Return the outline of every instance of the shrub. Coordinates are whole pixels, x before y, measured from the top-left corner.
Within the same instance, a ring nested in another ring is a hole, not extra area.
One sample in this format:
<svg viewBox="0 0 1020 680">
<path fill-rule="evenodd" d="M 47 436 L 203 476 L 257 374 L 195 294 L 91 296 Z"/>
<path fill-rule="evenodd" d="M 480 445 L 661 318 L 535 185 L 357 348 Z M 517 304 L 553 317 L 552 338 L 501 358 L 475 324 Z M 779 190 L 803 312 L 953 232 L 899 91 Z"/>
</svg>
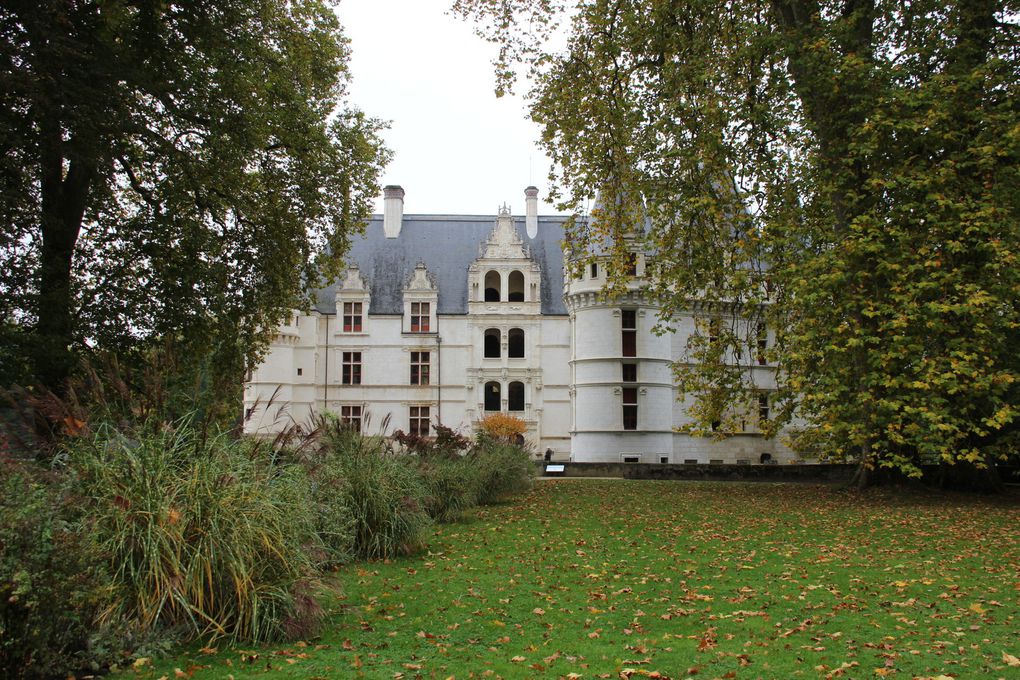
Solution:
<svg viewBox="0 0 1020 680">
<path fill-rule="evenodd" d="M 376 437 L 364 437 L 334 418 L 323 424 L 321 445 L 316 460 L 322 465 L 336 466 L 337 473 L 347 479 L 347 505 L 353 515 L 353 550 L 357 556 L 370 559 L 413 553 L 424 545 L 432 520 L 424 507 L 428 492 L 412 457 L 391 455 L 384 439 Z"/>
<path fill-rule="evenodd" d="M 478 430 L 483 439 L 495 439 L 510 442 L 516 442 L 527 430 L 526 423 L 519 418 L 501 413 L 493 413 L 483 418 L 478 424 Z"/>
<path fill-rule="evenodd" d="M 90 638 L 103 603 L 105 574 L 89 555 L 66 520 L 67 501 L 58 478 L 46 478 L 31 464 L 15 464 L 0 453 L 0 675 L 7 678 L 62 677 L 80 668 L 97 669 L 109 662 L 90 647 Z"/>
<path fill-rule="evenodd" d="M 269 450 L 253 442 L 220 436 L 201 439 L 187 421 L 173 426 L 153 426 L 129 433 L 102 425 L 93 436 L 72 441 L 68 448 L 69 461 L 85 500 L 83 528 L 97 554 L 109 565 L 113 578 L 112 601 L 105 618 L 136 621 L 146 630 L 158 625 L 179 626 L 192 634 L 226 634 L 238 639 L 260 641 L 281 637 L 294 630 L 308 630 L 318 613 L 314 602 L 309 602 L 303 581 L 314 572 L 308 548 L 317 549 L 314 508 L 309 496 L 307 477 L 299 466 L 281 464 Z"/>
<path fill-rule="evenodd" d="M 478 503 L 491 504 L 497 502 L 507 495 L 528 490 L 532 486 L 535 470 L 530 454 L 525 448 L 512 444 L 495 440 L 488 440 L 481 443 L 468 455 L 479 474 L 478 488 Z"/>
<path fill-rule="evenodd" d="M 401 430 L 397 430 L 393 436 L 396 441 L 405 447 L 407 451 L 421 457 L 440 457 L 452 459 L 460 458 L 463 452 L 470 447 L 472 441 L 450 428 L 437 423 L 434 428 L 436 436 L 430 437 L 405 433 Z"/>
</svg>

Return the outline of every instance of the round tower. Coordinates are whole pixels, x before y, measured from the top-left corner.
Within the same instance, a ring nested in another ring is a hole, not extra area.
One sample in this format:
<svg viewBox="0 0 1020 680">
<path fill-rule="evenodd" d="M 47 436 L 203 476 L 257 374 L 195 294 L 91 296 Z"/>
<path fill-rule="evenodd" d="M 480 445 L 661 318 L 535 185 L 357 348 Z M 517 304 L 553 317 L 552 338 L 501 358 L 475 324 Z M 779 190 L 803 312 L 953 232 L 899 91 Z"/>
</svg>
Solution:
<svg viewBox="0 0 1020 680">
<path fill-rule="evenodd" d="M 636 247 L 632 250 L 631 275 L 624 293 L 609 300 L 601 292 L 606 282 L 607 252 L 587 253 L 579 276 L 567 277 L 564 295 L 571 322 L 572 421 L 571 436 L 571 455 L 575 462 L 595 462 L 672 463 L 673 442 L 672 413 L 674 399 L 670 363 L 670 335 L 652 333 L 659 309 L 642 293 L 645 282 L 645 254 Z"/>
</svg>

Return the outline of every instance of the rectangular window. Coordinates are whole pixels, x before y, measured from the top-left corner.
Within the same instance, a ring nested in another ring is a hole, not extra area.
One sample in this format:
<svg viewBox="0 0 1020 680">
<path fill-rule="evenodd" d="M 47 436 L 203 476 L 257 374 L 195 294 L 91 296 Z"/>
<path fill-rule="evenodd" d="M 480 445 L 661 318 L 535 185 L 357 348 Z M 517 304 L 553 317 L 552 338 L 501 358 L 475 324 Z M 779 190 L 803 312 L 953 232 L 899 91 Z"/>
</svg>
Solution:
<svg viewBox="0 0 1020 680">
<path fill-rule="evenodd" d="M 637 388 L 623 388 L 622 392 L 623 418 L 623 430 L 637 430 L 637 411 L 638 407 L 637 400 Z"/>
<path fill-rule="evenodd" d="M 758 394 L 758 412 L 759 422 L 764 422 L 769 420 L 769 399 L 767 394 Z"/>
<path fill-rule="evenodd" d="M 411 406 L 409 409 L 409 426 L 410 434 L 420 436 L 429 436 L 429 427 L 430 416 L 429 414 L 430 406 Z"/>
<path fill-rule="evenodd" d="M 361 432 L 362 422 L 362 406 L 341 406 L 341 411 L 340 416 L 341 422 L 358 432 Z"/>
<path fill-rule="evenodd" d="M 637 365 L 633 363 L 624 363 L 622 366 L 622 382 L 637 382 Z"/>
<path fill-rule="evenodd" d="M 353 385 L 361 385 L 361 370 L 362 352 L 342 352 L 342 353 L 342 384 Z"/>
<path fill-rule="evenodd" d="M 411 302 L 411 332 L 416 333 L 425 333 L 430 331 L 430 303 L 426 302 Z"/>
<path fill-rule="evenodd" d="M 352 302 L 345 302 L 343 305 L 343 332 L 362 332 L 362 303 Z"/>
<path fill-rule="evenodd" d="M 621 324 L 622 328 L 622 356 L 627 357 L 636 357 L 636 310 L 622 310 L 621 315 L 622 320 Z"/>
<path fill-rule="evenodd" d="M 598 264 L 593 262 L 590 266 L 590 278 L 594 279 L 598 279 Z"/>
<path fill-rule="evenodd" d="M 411 351 L 410 376 L 410 385 L 430 385 L 430 352 Z"/>
<path fill-rule="evenodd" d="M 756 331 L 756 357 L 759 365 L 766 365 L 767 361 L 766 352 L 768 343 L 767 342 L 767 330 L 766 326 L 763 322 L 758 324 Z"/>
</svg>

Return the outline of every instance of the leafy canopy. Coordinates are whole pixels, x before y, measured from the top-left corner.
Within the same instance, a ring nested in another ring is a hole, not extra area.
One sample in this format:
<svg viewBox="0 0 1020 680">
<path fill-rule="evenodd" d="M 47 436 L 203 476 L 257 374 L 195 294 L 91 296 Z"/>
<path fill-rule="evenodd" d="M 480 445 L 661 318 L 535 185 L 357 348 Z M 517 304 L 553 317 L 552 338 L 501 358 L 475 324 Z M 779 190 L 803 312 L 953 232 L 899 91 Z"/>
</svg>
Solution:
<svg viewBox="0 0 1020 680">
<path fill-rule="evenodd" d="M 0 299 L 5 335 L 17 327 L 35 350 L 34 375 L 57 390 L 72 366 L 72 349 L 89 345 L 118 350 L 154 339 L 175 341 L 185 354 L 215 355 L 220 370 L 229 369 L 235 383 L 265 345 L 264 332 L 305 301 L 303 289 L 336 270 L 350 233 L 359 229 L 377 191 L 377 176 L 388 156 L 378 135 L 381 123 L 346 105 L 348 45 L 332 7 L 318 0 L 207 0 L 158 2 L 150 0 L 14 0 L 0 8 Z"/>
<path fill-rule="evenodd" d="M 576 210 L 598 190 L 609 207 L 595 229 L 577 229 L 575 241 L 626 233 L 630 216 L 647 214 L 651 227 L 646 246 L 655 253 L 656 295 L 666 319 L 697 304 L 697 315 L 731 320 L 717 347 L 692 346 L 691 365 L 677 367 L 681 386 L 698 399 L 693 413 L 705 422 L 757 391 L 750 369 L 760 320 L 777 335 L 768 357 L 779 369 L 771 431 L 791 423 L 804 426 L 797 444 L 815 452 L 918 473 L 918 463 L 969 461 L 981 465 L 1002 449 L 1018 426 L 1020 247 L 1020 72 L 1020 6 L 1013 0 L 960 0 L 901 3 L 890 0 L 498 0 L 458 0 L 456 10 L 479 21 L 483 32 L 501 47 L 495 66 L 501 89 L 510 86 L 518 60 L 532 67 L 531 116 L 543 126 L 542 142 L 554 163 L 550 178 L 560 187 L 563 206 Z M 550 50 L 547 40 L 564 29 L 569 37 L 565 50 Z M 744 366 L 732 367 L 719 358 L 740 349 Z"/>
</svg>

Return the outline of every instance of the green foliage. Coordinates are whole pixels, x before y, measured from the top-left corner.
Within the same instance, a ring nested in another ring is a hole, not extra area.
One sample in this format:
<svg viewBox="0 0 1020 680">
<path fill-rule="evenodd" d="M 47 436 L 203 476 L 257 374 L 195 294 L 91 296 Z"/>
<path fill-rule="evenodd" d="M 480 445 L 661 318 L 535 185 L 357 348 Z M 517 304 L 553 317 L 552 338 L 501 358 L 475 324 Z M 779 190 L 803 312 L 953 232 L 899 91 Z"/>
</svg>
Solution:
<svg viewBox="0 0 1020 680">
<path fill-rule="evenodd" d="M 106 575 L 68 522 L 73 500 L 63 493 L 59 479 L 44 477 L 36 468 L 7 460 L 0 451 L 0 674 L 7 678 L 35 678 L 60 677 L 82 668 L 96 669 L 117 658 L 104 656 L 93 644 L 100 612 L 105 603 Z"/>
<path fill-rule="evenodd" d="M 115 351 L 169 337 L 187 352 L 211 356 L 215 367 L 239 377 L 266 346 L 265 331 L 307 301 L 302 289 L 336 273 L 351 233 L 359 230 L 378 191 L 377 177 L 388 156 L 378 134 L 382 125 L 349 105 L 346 98 L 348 47 L 333 7 L 319 0 L 237 0 L 150 3 L 46 0 L 7 2 L 0 9 L 0 76 L 5 94 L 0 102 L 0 176 L 0 320 L 22 324 L 32 332 L 36 376 L 57 393 L 75 363 L 69 347 L 97 346 Z"/>
<path fill-rule="evenodd" d="M 1016 4 L 1010 0 L 897 3 L 891 0 L 695 0 L 691 2 L 458 0 L 457 10 L 480 19 L 501 49 L 496 68 L 503 88 L 514 76 L 513 62 L 529 61 L 536 84 L 531 94 L 531 115 L 540 125 L 565 208 L 580 211 L 588 198 L 601 191 L 600 209 L 576 224 L 569 243 L 575 256 L 592 243 L 611 241 L 613 283 L 626 283 L 621 260 L 630 247 L 650 253 L 651 289 L 667 320 L 696 307 L 699 320 L 731 320 L 715 348 L 695 341 L 677 373 L 702 432 L 730 406 L 741 410 L 762 384 L 762 372 L 721 359 L 753 349 L 755 328 L 762 320 L 776 338 L 767 351 L 778 380 L 769 432 L 788 424 L 801 426 L 814 449 L 835 460 L 850 459 L 918 475 L 921 462 L 986 465 L 1020 426 L 1020 307 L 1016 303 L 1020 282 L 1020 112 L 1020 58 Z M 561 20 L 569 23 L 569 42 L 563 52 L 551 52 L 542 42 Z M 634 223 L 647 219 L 647 239 L 633 236 Z"/>
<path fill-rule="evenodd" d="M 512 503 L 478 509 L 471 523 L 442 527 L 428 553 L 387 563 L 352 565 L 343 571 L 345 611 L 312 647 L 281 647 L 261 651 L 261 659 L 273 659 L 273 669 L 253 668 L 260 678 L 330 677 L 331 668 L 371 678 L 388 678 L 405 663 L 424 678 L 469 677 L 483 668 L 502 678 L 631 678 L 758 679 L 1011 678 L 1018 676 L 1014 564 L 1020 563 L 1015 498 L 954 495 L 896 492 L 849 493 L 811 484 L 718 483 L 567 479 L 540 481 L 532 492 Z M 225 649 L 220 655 L 183 655 L 155 664 L 153 678 L 198 664 L 193 680 L 218 680 L 238 670 L 238 652 Z M 303 657 L 295 667 L 281 661 L 298 653 Z"/>
<path fill-rule="evenodd" d="M 524 492 L 531 488 L 535 474 L 535 467 L 530 454 L 525 448 L 502 441 L 490 439 L 482 442 L 468 454 L 468 458 L 477 471 L 478 487 L 478 501 L 482 504 L 492 504 L 504 499 L 509 495 Z"/>
<path fill-rule="evenodd" d="M 439 522 L 453 522 L 460 518 L 465 511 L 477 505 L 481 489 L 483 473 L 478 457 L 470 456 L 417 458 L 418 472 L 426 489 L 425 508 L 431 518 Z"/>
<path fill-rule="evenodd" d="M 335 467 L 337 476 L 346 479 L 345 489 L 347 496 L 343 502 L 353 516 L 353 552 L 359 557 L 367 559 L 385 558 L 413 553 L 425 544 L 432 522 L 426 508 L 428 492 L 411 457 L 392 454 L 383 438 L 363 436 L 337 419 L 327 419 L 323 425 L 321 446 L 316 459 Z"/>
<path fill-rule="evenodd" d="M 186 421 L 171 426 L 151 421 L 147 426 L 127 431 L 101 425 L 93 435 L 70 441 L 66 457 L 81 499 L 82 531 L 99 561 L 106 564 L 112 575 L 111 602 L 104 614 L 105 621 L 128 620 L 144 628 L 180 627 L 192 635 L 216 634 L 257 642 L 312 628 L 318 611 L 303 582 L 314 574 L 309 552 L 317 549 L 315 505 L 310 500 L 308 480 L 299 466 L 280 463 L 265 446 L 221 436 L 204 438 Z"/>
</svg>

